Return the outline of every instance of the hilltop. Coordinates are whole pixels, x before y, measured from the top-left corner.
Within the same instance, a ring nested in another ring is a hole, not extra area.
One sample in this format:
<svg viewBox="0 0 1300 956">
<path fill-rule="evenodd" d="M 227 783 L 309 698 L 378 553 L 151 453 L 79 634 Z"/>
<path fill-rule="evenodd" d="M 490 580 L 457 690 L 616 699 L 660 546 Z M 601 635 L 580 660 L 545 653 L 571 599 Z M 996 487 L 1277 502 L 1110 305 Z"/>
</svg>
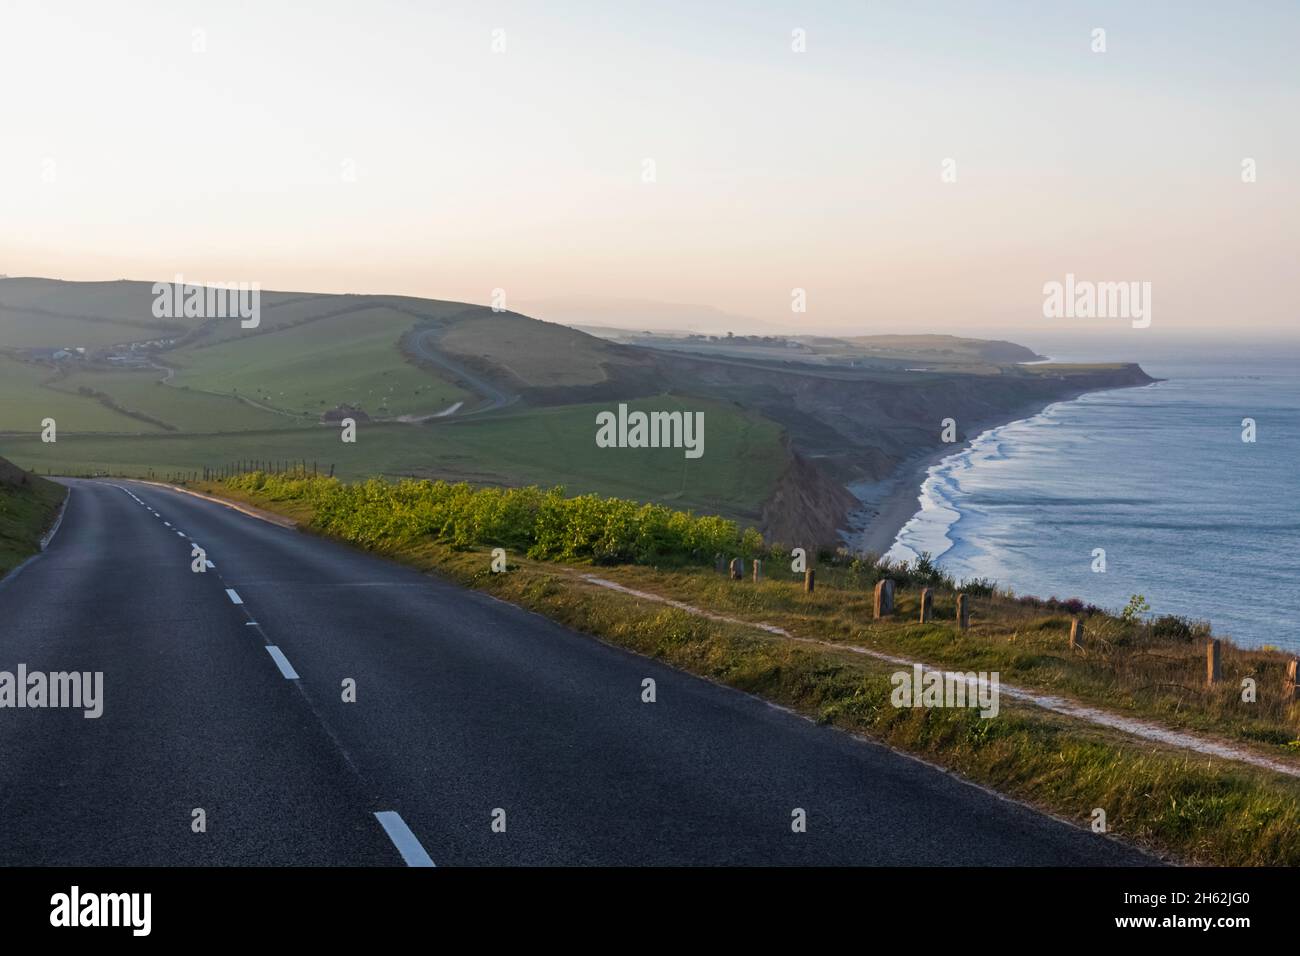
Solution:
<svg viewBox="0 0 1300 956">
<path fill-rule="evenodd" d="M 231 462 L 296 460 L 333 468 L 341 476 L 438 477 L 489 485 L 562 484 L 573 493 L 596 492 L 715 513 L 760 527 L 773 540 L 836 545 L 841 531 L 897 518 L 880 500 L 882 481 L 907 490 L 917 462 L 955 448 L 940 439 L 941 421 L 952 417 L 960 440 L 1084 391 L 1152 382 L 1136 365 L 1076 366 L 1033 364 L 1040 356 L 1017 344 L 944 336 L 597 336 L 569 326 L 465 303 L 391 295 L 340 295 L 263 291 L 259 326 L 245 330 L 237 320 L 161 319 L 154 316 L 152 282 L 75 283 L 44 279 L 0 278 L 0 449 L 24 465 L 75 473 L 190 474 Z M 600 452 L 594 445 L 595 415 L 621 402 L 637 408 L 706 411 L 707 451 L 697 462 L 670 448 Z M 339 408 L 360 409 L 366 420 L 356 445 L 338 442 Z M 58 421 L 58 444 L 40 442 L 40 422 L 48 416 Z"/>
</svg>

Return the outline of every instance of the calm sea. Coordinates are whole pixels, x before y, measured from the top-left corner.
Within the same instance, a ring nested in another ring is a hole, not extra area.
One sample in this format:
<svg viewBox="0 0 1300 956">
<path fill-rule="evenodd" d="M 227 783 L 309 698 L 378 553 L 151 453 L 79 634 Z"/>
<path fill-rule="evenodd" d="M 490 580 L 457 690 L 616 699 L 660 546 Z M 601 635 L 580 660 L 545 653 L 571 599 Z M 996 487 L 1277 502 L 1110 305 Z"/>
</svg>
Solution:
<svg viewBox="0 0 1300 956">
<path fill-rule="evenodd" d="M 1237 348 L 1213 344 L 1137 355 L 1130 350 L 1044 343 L 1037 348 L 1061 362 L 1130 358 L 1164 381 L 1151 386 L 1095 393 L 1054 405 L 1035 417 L 985 432 L 968 448 L 931 468 L 921 494 L 921 510 L 899 534 L 889 556 L 908 559 L 925 550 L 958 579 L 988 577 L 1018 593 L 1083 599 L 1107 608 L 1121 608 L 1132 594 L 1143 594 L 1156 614 L 1173 613 L 1211 622 L 1217 633 L 1249 646 L 1268 644 L 1300 650 L 1300 356 L 1300 345 Z M 1256 442 L 1242 442 L 1244 418 L 1256 422 Z M 1105 573 L 1094 572 L 1094 548 L 1105 550 Z"/>
</svg>

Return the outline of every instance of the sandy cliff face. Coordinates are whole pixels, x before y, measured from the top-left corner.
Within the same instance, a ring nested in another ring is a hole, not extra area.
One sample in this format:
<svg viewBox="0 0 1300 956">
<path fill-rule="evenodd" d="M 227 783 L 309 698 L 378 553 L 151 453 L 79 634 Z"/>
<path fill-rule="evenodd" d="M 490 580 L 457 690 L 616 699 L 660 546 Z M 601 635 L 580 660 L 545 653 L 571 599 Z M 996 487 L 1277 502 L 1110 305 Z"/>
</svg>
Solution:
<svg viewBox="0 0 1300 956">
<path fill-rule="evenodd" d="M 803 547 L 810 551 L 823 547 L 837 547 L 841 543 L 839 531 L 844 526 L 846 516 L 860 505 L 858 500 L 839 483 L 831 479 L 812 463 L 796 452 L 791 451 L 790 461 L 771 496 L 764 505 L 760 530 L 769 544 L 779 544 L 789 547 Z"/>
<path fill-rule="evenodd" d="M 779 375 L 744 369 L 743 377 L 729 367 L 698 369 L 691 392 L 737 400 L 785 426 L 793 460 L 765 508 L 763 530 L 770 539 L 788 543 L 801 536 L 825 547 L 839 544 L 838 530 L 848 528 L 848 515 L 861 503 L 844 489 L 850 482 L 878 482 L 895 475 L 904 463 L 948 447 L 941 440 L 942 421 L 954 418 L 959 440 L 967 440 L 987 428 L 1035 414 L 1048 404 L 1094 390 L 1142 385 L 1155 381 L 1134 364 L 1069 375 L 915 375 L 894 381 L 838 379 L 812 375 Z"/>
</svg>

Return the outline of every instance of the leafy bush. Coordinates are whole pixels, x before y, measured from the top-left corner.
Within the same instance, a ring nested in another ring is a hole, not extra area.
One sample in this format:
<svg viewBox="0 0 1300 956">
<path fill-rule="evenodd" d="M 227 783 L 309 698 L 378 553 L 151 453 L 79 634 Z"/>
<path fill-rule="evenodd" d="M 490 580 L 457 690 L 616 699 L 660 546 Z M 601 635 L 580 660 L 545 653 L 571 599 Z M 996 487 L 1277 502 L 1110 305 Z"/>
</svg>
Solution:
<svg viewBox="0 0 1300 956">
<path fill-rule="evenodd" d="M 762 553 L 763 541 L 752 527 L 741 534 L 736 523 L 716 516 L 699 516 L 658 505 L 592 495 L 565 497 L 564 488 L 473 488 L 465 483 L 407 480 L 394 483 L 374 479 L 349 485 L 331 478 L 251 472 L 225 480 L 231 488 L 277 500 L 302 500 L 314 509 L 313 525 L 323 531 L 370 548 L 428 537 L 461 549 L 484 544 L 522 551 L 532 558 L 601 563 L 665 563 L 709 560 L 715 552 L 747 558 Z"/>
<path fill-rule="evenodd" d="M 1189 643 L 1199 637 L 1207 636 L 1211 629 L 1207 622 L 1195 621 L 1176 615 L 1162 615 L 1154 620 L 1151 624 L 1151 633 L 1154 638 Z"/>
<path fill-rule="evenodd" d="M 962 581 L 957 590 L 961 593 L 977 597 L 992 597 L 996 589 L 996 582 L 989 578 L 975 578 Z"/>
<path fill-rule="evenodd" d="M 1120 614 L 1121 619 L 1126 623 L 1136 623 L 1141 619 L 1141 615 L 1148 612 L 1152 609 L 1149 604 L 1145 599 L 1143 595 L 1134 594 Z"/>
</svg>

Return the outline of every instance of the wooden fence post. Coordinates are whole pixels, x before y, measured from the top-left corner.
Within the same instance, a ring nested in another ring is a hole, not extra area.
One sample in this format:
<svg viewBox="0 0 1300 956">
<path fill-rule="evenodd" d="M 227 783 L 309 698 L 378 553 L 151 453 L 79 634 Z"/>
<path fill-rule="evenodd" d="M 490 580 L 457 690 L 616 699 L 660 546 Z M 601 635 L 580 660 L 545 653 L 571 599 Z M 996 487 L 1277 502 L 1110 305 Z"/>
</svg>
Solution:
<svg viewBox="0 0 1300 956">
<path fill-rule="evenodd" d="M 1297 672 L 1300 667 L 1300 660 L 1292 658 L 1287 664 L 1283 698 L 1284 702 L 1288 704 L 1294 702 L 1297 698 L 1297 677 L 1300 676 Z"/>
<path fill-rule="evenodd" d="M 1213 687 L 1221 678 L 1221 642 L 1217 639 L 1211 639 L 1207 645 L 1207 686 Z"/>
<path fill-rule="evenodd" d="M 927 587 L 921 589 L 920 596 L 920 602 L 919 623 L 925 623 L 929 622 L 933 619 L 932 600 L 932 589 Z"/>
<path fill-rule="evenodd" d="M 806 569 L 804 577 L 804 593 L 813 593 L 815 588 L 815 571 L 812 569 Z"/>
<path fill-rule="evenodd" d="M 873 616 L 876 620 L 892 615 L 894 607 L 894 582 L 890 579 L 882 579 L 875 585 Z"/>
<path fill-rule="evenodd" d="M 1076 649 L 1081 649 L 1083 638 L 1083 625 L 1079 618 L 1072 618 L 1069 636 L 1069 648 L 1073 650 Z"/>
<path fill-rule="evenodd" d="M 735 557 L 730 563 L 730 578 L 734 581 L 739 581 L 743 580 L 743 560 L 739 557 Z"/>
<path fill-rule="evenodd" d="M 724 557 L 720 552 L 715 555 L 715 571 L 720 574 L 726 573 L 726 561 Z"/>
<path fill-rule="evenodd" d="M 969 603 L 968 596 L 964 594 L 958 594 L 956 600 L 956 619 L 959 630 L 964 631 L 969 628 Z"/>
<path fill-rule="evenodd" d="M 763 562 L 759 559 L 753 559 L 752 564 L 753 583 L 758 583 L 762 581 L 763 577 Z"/>
</svg>

